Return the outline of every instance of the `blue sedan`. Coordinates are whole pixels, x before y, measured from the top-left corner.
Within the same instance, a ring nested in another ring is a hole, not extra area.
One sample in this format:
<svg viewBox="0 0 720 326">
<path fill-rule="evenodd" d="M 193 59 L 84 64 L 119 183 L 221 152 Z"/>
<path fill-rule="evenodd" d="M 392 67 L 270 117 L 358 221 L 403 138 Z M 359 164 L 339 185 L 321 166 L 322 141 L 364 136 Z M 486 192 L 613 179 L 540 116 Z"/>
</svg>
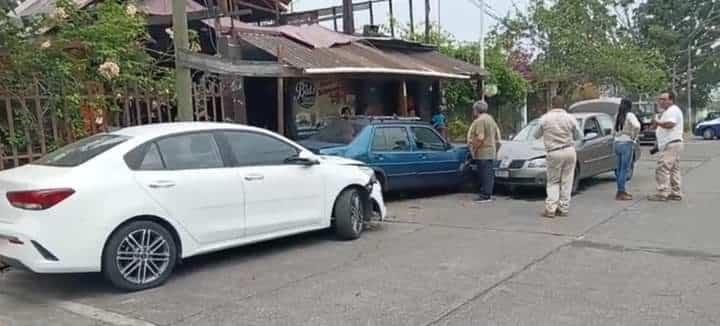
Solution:
<svg viewBox="0 0 720 326">
<path fill-rule="evenodd" d="M 414 190 L 426 188 L 455 187 L 462 185 L 469 170 L 469 152 L 466 145 L 454 145 L 448 142 L 427 123 L 414 119 L 407 119 L 391 117 L 354 117 L 356 118 L 331 120 L 328 124 L 307 139 L 299 142 L 305 147 L 319 154 L 340 156 L 364 162 L 373 168 L 385 191 Z"/>
</svg>

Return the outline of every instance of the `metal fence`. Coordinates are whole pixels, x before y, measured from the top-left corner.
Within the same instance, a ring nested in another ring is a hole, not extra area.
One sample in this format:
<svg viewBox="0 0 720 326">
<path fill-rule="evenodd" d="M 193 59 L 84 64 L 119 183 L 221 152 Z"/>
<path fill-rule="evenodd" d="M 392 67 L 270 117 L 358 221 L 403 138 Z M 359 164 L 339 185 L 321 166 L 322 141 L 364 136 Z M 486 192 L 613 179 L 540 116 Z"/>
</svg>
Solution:
<svg viewBox="0 0 720 326">
<path fill-rule="evenodd" d="M 80 112 L 69 112 L 59 103 L 53 103 L 38 84 L 31 87 L 20 95 L 0 94 L 0 170 L 16 167 L 33 161 L 55 149 L 85 136 L 114 129 L 132 126 L 176 121 L 177 110 L 173 99 L 167 94 L 161 94 L 138 88 L 128 89 L 124 92 L 116 94 L 87 94 L 81 97 L 82 108 Z M 217 75 L 204 75 L 194 81 L 193 90 L 193 101 L 196 121 L 226 121 L 228 116 L 222 97 L 225 86 Z M 98 99 L 115 103 L 115 109 L 94 109 L 91 103 L 97 103 Z"/>
</svg>

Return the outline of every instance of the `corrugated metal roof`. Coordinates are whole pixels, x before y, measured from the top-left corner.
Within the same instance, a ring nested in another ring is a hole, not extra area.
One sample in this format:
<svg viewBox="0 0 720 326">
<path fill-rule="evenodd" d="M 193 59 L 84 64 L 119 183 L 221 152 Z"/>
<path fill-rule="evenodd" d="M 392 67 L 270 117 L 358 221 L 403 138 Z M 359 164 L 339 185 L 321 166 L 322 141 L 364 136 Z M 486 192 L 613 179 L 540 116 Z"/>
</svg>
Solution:
<svg viewBox="0 0 720 326">
<path fill-rule="evenodd" d="M 236 19 L 232 20 L 232 25 L 229 17 L 224 17 L 220 19 L 220 25 L 222 30 L 228 32 L 232 27 L 235 32 L 267 34 L 278 36 L 284 36 L 292 40 L 314 48 L 328 48 L 336 45 L 347 44 L 360 38 L 357 37 L 335 32 L 320 25 L 296 26 L 292 25 L 272 26 L 259 26 L 243 22 Z M 208 25 L 214 27 L 216 24 L 214 19 L 209 19 L 204 21 Z"/>
<path fill-rule="evenodd" d="M 481 68 L 443 55 L 435 50 L 413 50 L 385 49 L 372 46 L 360 40 L 346 44 L 325 48 L 313 48 L 295 41 L 283 35 L 277 35 L 239 31 L 237 36 L 252 45 L 278 58 L 279 62 L 301 69 L 308 73 L 361 73 L 394 74 L 456 78 L 466 78 L 472 76 L 483 76 L 487 75 Z"/>
</svg>

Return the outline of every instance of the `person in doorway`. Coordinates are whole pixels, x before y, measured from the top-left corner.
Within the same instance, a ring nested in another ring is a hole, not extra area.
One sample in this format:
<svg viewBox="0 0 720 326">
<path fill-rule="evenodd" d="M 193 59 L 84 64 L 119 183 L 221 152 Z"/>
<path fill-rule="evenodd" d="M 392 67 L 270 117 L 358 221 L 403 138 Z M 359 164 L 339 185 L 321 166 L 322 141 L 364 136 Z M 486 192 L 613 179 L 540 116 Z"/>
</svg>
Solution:
<svg viewBox="0 0 720 326">
<path fill-rule="evenodd" d="M 442 135 L 444 139 L 448 140 L 448 126 L 447 117 L 445 114 L 445 108 L 441 108 L 437 113 L 432 116 L 431 122 L 432 126 Z"/>
<path fill-rule="evenodd" d="M 657 103 L 663 113 L 653 122 L 657 127 L 656 131 L 657 147 L 659 154 L 656 171 L 657 193 L 648 197 L 649 201 L 667 201 L 669 200 L 680 201 L 684 198 L 681 191 L 682 181 L 680 167 L 680 156 L 684 148 L 683 141 L 683 134 L 684 118 L 681 110 L 678 106 L 674 104 L 675 97 L 672 92 L 667 92 L 660 95 L 657 101 Z"/>
<path fill-rule="evenodd" d="M 497 124 L 493 118 L 488 112 L 488 106 L 486 102 L 481 100 L 476 102 L 473 106 L 473 114 L 475 119 L 468 130 L 467 141 L 471 154 L 473 162 L 477 169 L 480 188 L 479 196 L 477 201 L 482 203 L 491 202 L 494 189 L 494 167 L 496 158 L 500 145 L 500 130 Z"/>
<path fill-rule="evenodd" d="M 547 174 L 546 188 L 547 196 L 543 217 L 552 218 L 558 216 L 568 216 L 574 180 L 574 173 L 577 157 L 575 146 L 575 141 L 580 139 L 580 130 L 576 119 L 565 110 L 564 98 L 560 96 L 553 96 L 552 101 L 552 108 L 540 118 L 540 125 L 535 134 L 535 138 L 542 138 L 546 152 Z"/>
<path fill-rule="evenodd" d="M 634 199 L 626 190 L 626 185 L 633 162 L 633 156 L 635 143 L 641 127 L 640 122 L 634 113 L 631 112 L 632 106 L 632 102 L 628 99 L 622 99 L 616 119 L 615 126 L 616 137 L 615 138 L 616 168 L 616 177 L 617 185 L 616 200 L 625 201 Z"/>
<path fill-rule="evenodd" d="M 344 106 L 341 110 L 341 118 L 347 120 L 351 118 L 352 114 L 351 110 L 348 106 Z"/>
</svg>

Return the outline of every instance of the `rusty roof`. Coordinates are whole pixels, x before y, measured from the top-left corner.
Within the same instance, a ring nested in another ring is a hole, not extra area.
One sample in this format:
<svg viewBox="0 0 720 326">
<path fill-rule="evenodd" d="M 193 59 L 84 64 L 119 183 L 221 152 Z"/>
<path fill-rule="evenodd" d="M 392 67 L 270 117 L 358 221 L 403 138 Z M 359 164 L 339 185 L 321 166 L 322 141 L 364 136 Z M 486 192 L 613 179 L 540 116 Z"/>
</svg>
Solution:
<svg viewBox="0 0 720 326">
<path fill-rule="evenodd" d="M 307 74 L 383 74 L 462 79 L 488 75 L 480 67 L 451 58 L 440 53 L 436 49 L 427 50 L 388 48 L 379 47 L 359 39 L 349 43 L 337 44 L 331 47 L 318 48 L 309 46 L 304 42 L 300 42 L 281 34 L 273 34 L 245 31 L 239 31 L 235 34 L 246 42 L 278 58 L 279 62 L 302 70 Z"/>
</svg>

